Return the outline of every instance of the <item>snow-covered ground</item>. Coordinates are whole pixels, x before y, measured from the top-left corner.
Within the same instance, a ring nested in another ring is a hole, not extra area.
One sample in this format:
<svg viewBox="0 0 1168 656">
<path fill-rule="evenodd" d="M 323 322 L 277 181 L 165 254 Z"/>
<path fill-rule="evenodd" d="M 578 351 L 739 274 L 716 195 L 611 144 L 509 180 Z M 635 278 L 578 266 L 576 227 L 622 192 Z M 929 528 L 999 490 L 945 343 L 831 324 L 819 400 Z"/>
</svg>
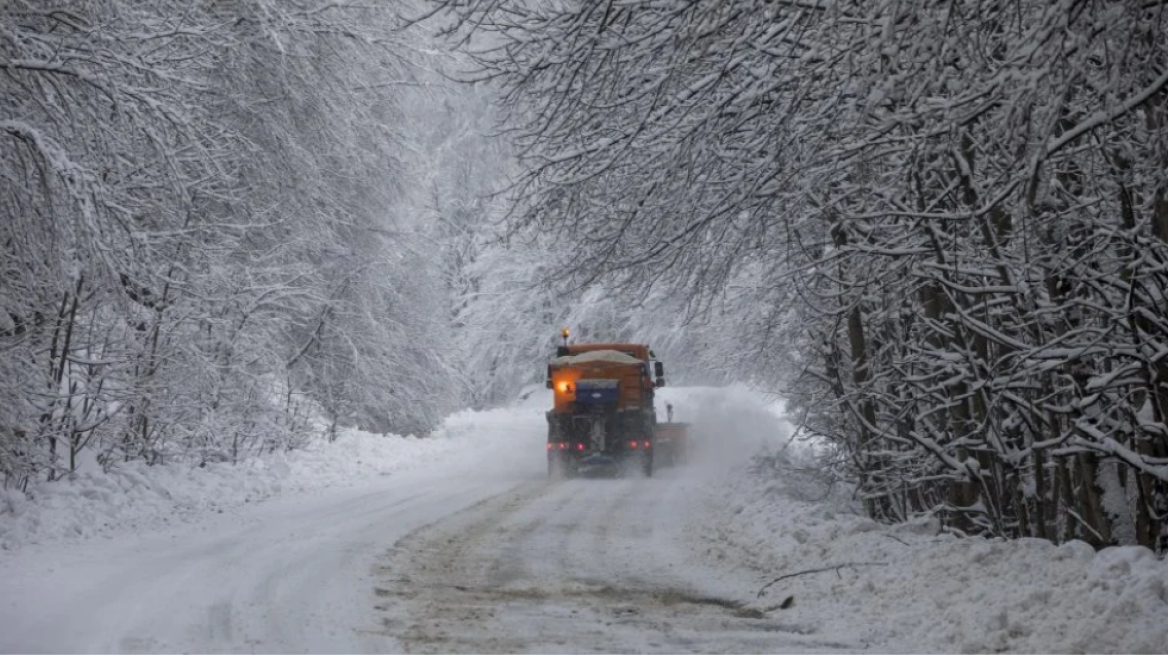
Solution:
<svg viewBox="0 0 1168 656">
<path fill-rule="evenodd" d="M 491 652 L 1162 652 L 1168 643 L 1168 565 L 1143 549 L 1115 548 L 1096 554 L 1087 545 L 954 539 L 927 521 L 889 528 L 856 515 L 844 489 L 830 488 L 777 454 L 789 443 L 780 406 L 736 386 L 726 389 L 665 388 L 660 403 L 673 402 L 676 420 L 691 422 L 698 446 L 691 462 L 647 479 L 546 481 L 543 453 L 545 390 L 539 390 L 512 408 L 454 414 L 431 439 L 389 439 L 352 432 L 313 451 L 191 471 L 176 468 L 130 468 L 109 476 L 92 473 L 0 503 L 0 652 Z M 747 460 L 760 451 L 773 457 Z"/>
<path fill-rule="evenodd" d="M 766 589 L 756 603 L 767 605 L 791 600 L 789 609 L 777 611 L 790 622 L 835 635 L 855 635 L 871 645 L 899 645 L 910 651 L 977 653 L 1164 653 L 1168 646 L 1168 564 L 1142 547 L 1115 547 L 1098 553 L 1081 541 L 1058 546 L 1036 539 L 1012 541 L 958 538 L 940 531 L 934 522 L 924 521 L 893 526 L 881 525 L 849 511 L 845 495 L 830 493 L 826 486 L 791 470 L 783 462 L 757 463 L 749 476 L 731 479 L 719 493 L 730 509 L 719 530 L 728 551 L 725 559 L 746 570 L 771 573 L 766 583 L 789 575 Z"/>
<path fill-rule="evenodd" d="M 1038 539 L 1012 541 L 954 537 L 928 519 L 895 526 L 882 525 L 861 516 L 848 488 L 832 485 L 797 465 L 811 448 L 791 443 L 784 452 L 785 421 L 771 431 L 749 392 L 734 388 L 730 394 L 718 394 L 722 404 L 693 403 L 706 412 L 705 426 L 731 426 L 740 436 L 771 435 L 765 447 L 772 457 L 757 457 L 748 465 L 734 467 L 730 476 L 705 479 L 706 494 L 725 510 L 703 528 L 703 535 L 711 536 L 712 552 L 738 574 L 764 575 L 755 591 L 741 590 L 738 597 L 766 610 L 788 601 L 789 607 L 768 612 L 791 623 L 850 642 L 846 635 L 870 649 L 938 652 L 1103 653 L 1164 653 L 1168 648 L 1168 563 L 1141 547 L 1114 547 L 1097 553 L 1082 541 L 1057 546 Z M 773 413 L 782 409 L 772 404 L 766 408 Z"/>
<path fill-rule="evenodd" d="M 385 438 L 354 433 L 309 452 L 249 462 L 235 468 L 131 470 L 107 477 L 95 474 L 37 490 L 34 499 L 16 499 L 16 512 L 0 509 L 0 529 L 8 548 L 0 551 L 0 653 L 154 652 L 307 652 L 352 653 L 393 651 L 376 632 L 378 619 L 373 612 L 375 559 L 396 542 L 421 527 L 529 480 L 545 477 L 542 410 L 529 405 L 500 411 L 456 414 L 428 439 Z"/>
<path fill-rule="evenodd" d="M 50 543 L 159 528 L 194 520 L 208 513 L 220 513 L 265 499 L 364 484 L 386 477 L 454 461 L 470 452 L 508 447 L 509 430 L 494 430 L 500 420 L 517 430 L 530 429 L 532 419 L 542 427 L 542 415 L 512 411 L 501 413 L 459 413 L 451 416 L 439 430 L 427 438 L 376 435 L 353 429 L 342 430 L 333 444 L 319 441 L 302 450 L 248 457 L 239 464 L 211 463 L 199 469 L 183 465 L 149 466 L 141 462 L 124 463 L 111 473 L 104 473 L 92 462 L 69 480 L 39 483 L 24 494 L 16 490 L 0 490 L 0 552 L 29 544 Z"/>
</svg>

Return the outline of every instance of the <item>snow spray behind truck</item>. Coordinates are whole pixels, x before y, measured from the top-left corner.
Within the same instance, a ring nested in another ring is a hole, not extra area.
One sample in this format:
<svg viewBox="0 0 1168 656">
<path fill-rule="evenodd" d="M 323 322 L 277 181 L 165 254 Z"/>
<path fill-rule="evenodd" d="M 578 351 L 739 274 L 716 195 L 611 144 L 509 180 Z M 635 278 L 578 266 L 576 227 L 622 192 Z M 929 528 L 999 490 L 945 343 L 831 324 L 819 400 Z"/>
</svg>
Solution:
<svg viewBox="0 0 1168 656">
<path fill-rule="evenodd" d="M 674 462 L 684 447 L 685 437 L 684 424 L 658 424 L 654 403 L 655 389 L 665 385 L 663 365 L 645 344 L 619 343 L 568 344 L 569 330 L 562 331 L 564 342 L 547 368 L 547 386 L 554 390 L 554 406 L 547 414 L 548 428 L 547 452 L 549 477 L 567 477 L 594 472 L 621 473 L 640 469 L 647 477 L 652 475 L 655 457 Z"/>
</svg>

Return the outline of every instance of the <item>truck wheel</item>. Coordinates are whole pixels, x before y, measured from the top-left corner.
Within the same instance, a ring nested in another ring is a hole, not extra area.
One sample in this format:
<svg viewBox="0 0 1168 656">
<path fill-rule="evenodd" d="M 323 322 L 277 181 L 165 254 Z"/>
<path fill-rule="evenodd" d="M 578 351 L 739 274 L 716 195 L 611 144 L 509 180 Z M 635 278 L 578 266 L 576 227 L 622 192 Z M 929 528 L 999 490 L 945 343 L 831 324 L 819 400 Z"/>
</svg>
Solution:
<svg viewBox="0 0 1168 656">
<path fill-rule="evenodd" d="M 642 466 L 642 471 L 646 477 L 652 477 L 653 471 L 653 458 L 648 456 L 645 460 Z"/>
</svg>

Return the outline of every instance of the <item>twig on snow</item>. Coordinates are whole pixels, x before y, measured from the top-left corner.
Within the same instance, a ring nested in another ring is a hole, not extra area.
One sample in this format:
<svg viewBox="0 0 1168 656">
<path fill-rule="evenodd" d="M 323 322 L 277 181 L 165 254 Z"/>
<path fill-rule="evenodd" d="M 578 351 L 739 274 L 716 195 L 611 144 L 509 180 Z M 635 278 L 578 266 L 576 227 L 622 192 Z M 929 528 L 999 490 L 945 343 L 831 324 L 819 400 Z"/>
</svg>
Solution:
<svg viewBox="0 0 1168 656">
<path fill-rule="evenodd" d="M 834 570 L 838 577 L 841 569 L 846 567 L 855 568 L 866 566 L 883 566 L 888 564 L 883 562 L 858 562 L 854 563 L 848 563 L 806 570 L 780 576 L 762 587 L 758 592 L 756 598 L 761 598 L 766 590 L 774 584 L 786 579 L 808 574 L 820 573 Z"/>
</svg>

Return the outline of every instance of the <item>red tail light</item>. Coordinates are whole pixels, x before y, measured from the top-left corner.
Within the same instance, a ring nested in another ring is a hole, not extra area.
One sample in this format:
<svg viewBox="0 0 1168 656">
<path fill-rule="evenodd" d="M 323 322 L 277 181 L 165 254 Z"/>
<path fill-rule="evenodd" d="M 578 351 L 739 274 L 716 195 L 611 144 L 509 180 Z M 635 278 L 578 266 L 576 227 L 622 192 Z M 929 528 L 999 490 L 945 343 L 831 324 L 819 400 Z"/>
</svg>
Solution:
<svg viewBox="0 0 1168 656">
<path fill-rule="evenodd" d="M 582 451 L 585 449 L 585 445 L 582 443 L 578 443 L 577 442 L 576 447 L 578 451 Z"/>
<path fill-rule="evenodd" d="M 634 441 L 630 441 L 632 442 L 629 442 L 629 447 L 632 449 L 637 449 L 638 447 L 638 442 Z"/>
<path fill-rule="evenodd" d="M 554 444 L 549 442 L 548 444 L 547 442 L 547 450 L 553 450 L 554 446 Z"/>
<path fill-rule="evenodd" d="M 651 446 L 651 442 L 649 441 L 645 441 L 643 444 L 643 445 L 645 449 L 649 449 Z"/>
</svg>

